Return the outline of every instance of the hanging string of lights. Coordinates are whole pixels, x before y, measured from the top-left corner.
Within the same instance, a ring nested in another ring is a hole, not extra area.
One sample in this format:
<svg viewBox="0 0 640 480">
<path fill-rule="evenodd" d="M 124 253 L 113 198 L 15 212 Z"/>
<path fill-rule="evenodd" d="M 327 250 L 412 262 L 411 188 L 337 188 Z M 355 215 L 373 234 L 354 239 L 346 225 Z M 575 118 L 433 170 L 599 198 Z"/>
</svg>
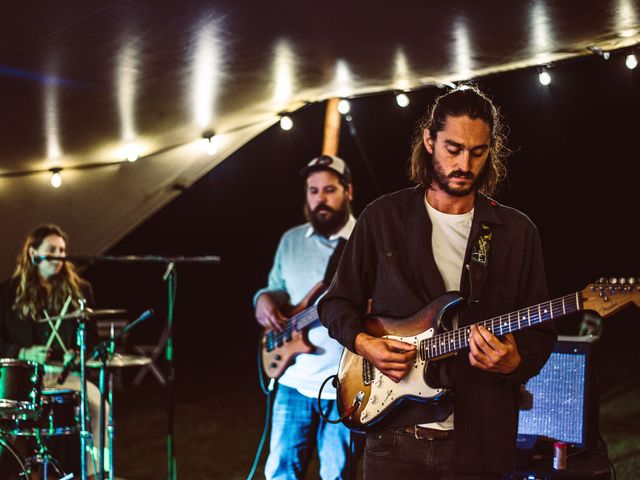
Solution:
<svg viewBox="0 0 640 480">
<path fill-rule="evenodd" d="M 70 170 L 82 170 L 108 167 L 121 164 L 133 163 L 141 159 L 145 159 L 185 145 L 190 142 L 169 146 L 147 155 L 142 155 L 141 150 L 133 145 L 126 146 L 123 152 L 124 159 L 108 162 L 100 162 L 42 169 L 7 172 L 0 172 L 0 178 L 20 177 L 45 173 L 50 173 L 50 183 L 53 188 L 60 188 L 63 183 L 62 172 Z M 197 141 L 201 144 L 205 152 L 211 157 L 220 154 L 225 135 L 249 128 L 265 121 L 261 120 L 250 124 L 240 126 L 222 134 L 218 134 L 212 130 L 205 130 Z M 625 58 L 625 67 L 630 70 L 635 70 L 638 65 L 637 50 L 638 44 L 628 47 L 607 51 L 596 45 L 587 48 L 595 55 L 599 56 L 605 61 L 611 60 L 613 53 L 622 53 Z M 552 83 L 551 69 L 558 64 L 544 64 L 537 67 L 538 80 L 541 85 L 547 87 Z M 286 132 L 290 131 L 295 127 L 291 112 L 283 111 L 276 114 L 276 120 L 282 130 Z M 410 105 L 410 95 L 413 90 L 393 90 L 396 103 L 401 109 Z M 354 95 L 347 97 L 341 98 L 337 105 L 338 111 L 345 116 L 350 116 L 351 105 L 349 101 L 366 95 Z M 443 81 L 441 87 L 458 88 L 455 82 Z M 420 88 L 425 88 L 422 84 Z M 384 92 L 374 92 L 379 94 Z"/>
</svg>

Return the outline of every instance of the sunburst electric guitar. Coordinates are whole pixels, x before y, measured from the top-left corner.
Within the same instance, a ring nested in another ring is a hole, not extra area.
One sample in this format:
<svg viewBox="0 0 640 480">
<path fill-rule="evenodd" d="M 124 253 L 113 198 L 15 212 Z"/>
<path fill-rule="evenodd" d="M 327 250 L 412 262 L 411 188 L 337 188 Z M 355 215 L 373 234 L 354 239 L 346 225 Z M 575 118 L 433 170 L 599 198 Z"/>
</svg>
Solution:
<svg viewBox="0 0 640 480">
<path fill-rule="evenodd" d="M 278 332 L 271 329 L 266 329 L 262 336 L 260 346 L 260 352 L 263 371 L 270 378 L 278 379 L 291 364 L 295 361 L 295 357 L 302 353 L 312 353 L 316 348 L 308 341 L 307 334 L 308 328 L 319 322 L 316 306 L 312 304 L 326 288 L 324 282 L 319 282 L 311 290 L 297 305 L 283 309 L 283 313 L 289 317 L 283 326 L 283 332 Z"/>
<path fill-rule="evenodd" d="M 365 430 L 380 420 L 405 399 L 427 402 L 436 400 L 444 394 L 444 390 L 429 385 L 425 380 L 424 372 L 428 362 L 439 360 L 468 347 L 469 325 L 438 334 L 435 329 L 442 317 L 463 302 L 464 298 L 457 292 L 450 292 L 436 299 L 410 318 L 397 319 L 372 316 L 365 319 L 364 325 L 365 331 L 374 336 L 399 340 L 417 346 L 416 360 L 408 375 L 397 384 L 384 375 L 365 359 L 345 349 L 341 359 L 338 375 L 338 407 L 344 423 L 353 430 Z M 640 292 L 639 279 L 602 279 L 578 292 L 476 323 L 486 328 L 498 337 L 582 310 L 592 310 L 604 317 L 615 313 L 631 302 L 640 307 Z"/>
</svg>

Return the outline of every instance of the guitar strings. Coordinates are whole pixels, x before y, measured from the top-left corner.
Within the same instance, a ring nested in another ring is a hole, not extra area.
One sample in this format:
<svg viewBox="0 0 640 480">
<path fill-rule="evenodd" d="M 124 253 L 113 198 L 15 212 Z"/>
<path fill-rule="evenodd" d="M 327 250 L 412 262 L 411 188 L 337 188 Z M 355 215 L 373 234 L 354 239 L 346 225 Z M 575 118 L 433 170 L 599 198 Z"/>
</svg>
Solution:
<svg viewBox="0 0 640 480">
<path fill-rule="evenodd" d="M 580 310 L 582 305 L 582 294 L 578 292 L 558 298 L 489 319 L 475 324 L 481 325 L 498 336 L 559 317 Z M 468 341 L 470 326 L 465 326 L 451 331 L 442 333 L 430 338 L 422 340 L 420 344 L 420 356 L 425 360 L 450 353 L 468 346 Z"/>
<path fill-rule="evenodd" d="M 286 321 L 282 332 L 271 331 L 267 333 L 267 341 L 272 348 L 279 343 L 283 343 L 290 338 L 294 330 L 298 330 L 298 324 L 303 321 L 314 320 L 317 316 L 317 310 L 315 306 L 313 306 L 295 315 Z"/>
</svg>

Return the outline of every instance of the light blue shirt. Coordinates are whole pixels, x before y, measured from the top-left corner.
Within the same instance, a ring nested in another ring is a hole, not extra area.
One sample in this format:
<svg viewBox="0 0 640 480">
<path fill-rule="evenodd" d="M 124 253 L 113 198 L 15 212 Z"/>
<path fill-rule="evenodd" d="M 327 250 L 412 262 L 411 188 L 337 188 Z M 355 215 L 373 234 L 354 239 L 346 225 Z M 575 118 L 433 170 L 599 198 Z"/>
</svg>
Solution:
<svg viewBox="0 0 640 480">
<path fill-rule="evenodd" d="M 328 262 L 340 238 L 348 238 L 356 223 L 355 218 L 351 215 L 340 231 L 328 238 L 318 234 L 309 223 L 294 227 L 283 234 L 276 252 L 273 265 L 268 278 L 268 286 L 258 291 L 254 297 L 254 306 L 258 297 L 263 293 L 271 291 L 282 291 L 288 293 L 291 306 L 301 301 L 319 281 L 324 278 Z M 327 329 L 319 323 L 308 329 L 309 342 L 316 348 L 313 354 L 301 354 L 296 357 L 295 363 L 288 367 L 279 380 L 281 384 L 297 390 L 302 394 L 309 397 L 317 397 L 322 382 L 328 377 L 337 373 L 340 358 L 343 348 L 337 341 L 329 337 Z M 322 391 L 322 399 L 336 399 L 336 392 L 329 381 Z"/>
</svg>

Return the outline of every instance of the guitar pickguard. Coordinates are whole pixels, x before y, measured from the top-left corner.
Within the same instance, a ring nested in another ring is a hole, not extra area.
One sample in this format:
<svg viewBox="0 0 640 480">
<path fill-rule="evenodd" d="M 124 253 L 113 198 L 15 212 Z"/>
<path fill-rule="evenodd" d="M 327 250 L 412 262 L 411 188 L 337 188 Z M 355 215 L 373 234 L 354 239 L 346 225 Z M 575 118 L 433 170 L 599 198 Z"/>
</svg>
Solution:
<svg viewBox="0 0 640 480">
<path fill-rule="evenodd" d="M 419 353 L 410 371 L 401 381 L 397 383 L 385 376 L 381 372 L 371 365 L 372 372 L 370 385 L 371 391 L 367 401 L 360 413 L 360 422 L 364 425 L 372 424 L 384 416 L 395 403 L 405 399 L 411 399 L 421 401 L 432 401 L 443 394 L 443 389 L 435 389 L 426 384 L 423 377 L 423 373 L 426 361 L 420 359 Z M 400 341 L 414 345 L 418 348 L 421 341 L 434 336 L 435 330 L 431 328 L 416 336 L 404 337 L 392 335 L 387 335 L 383 337 Z"/>
</svg>

